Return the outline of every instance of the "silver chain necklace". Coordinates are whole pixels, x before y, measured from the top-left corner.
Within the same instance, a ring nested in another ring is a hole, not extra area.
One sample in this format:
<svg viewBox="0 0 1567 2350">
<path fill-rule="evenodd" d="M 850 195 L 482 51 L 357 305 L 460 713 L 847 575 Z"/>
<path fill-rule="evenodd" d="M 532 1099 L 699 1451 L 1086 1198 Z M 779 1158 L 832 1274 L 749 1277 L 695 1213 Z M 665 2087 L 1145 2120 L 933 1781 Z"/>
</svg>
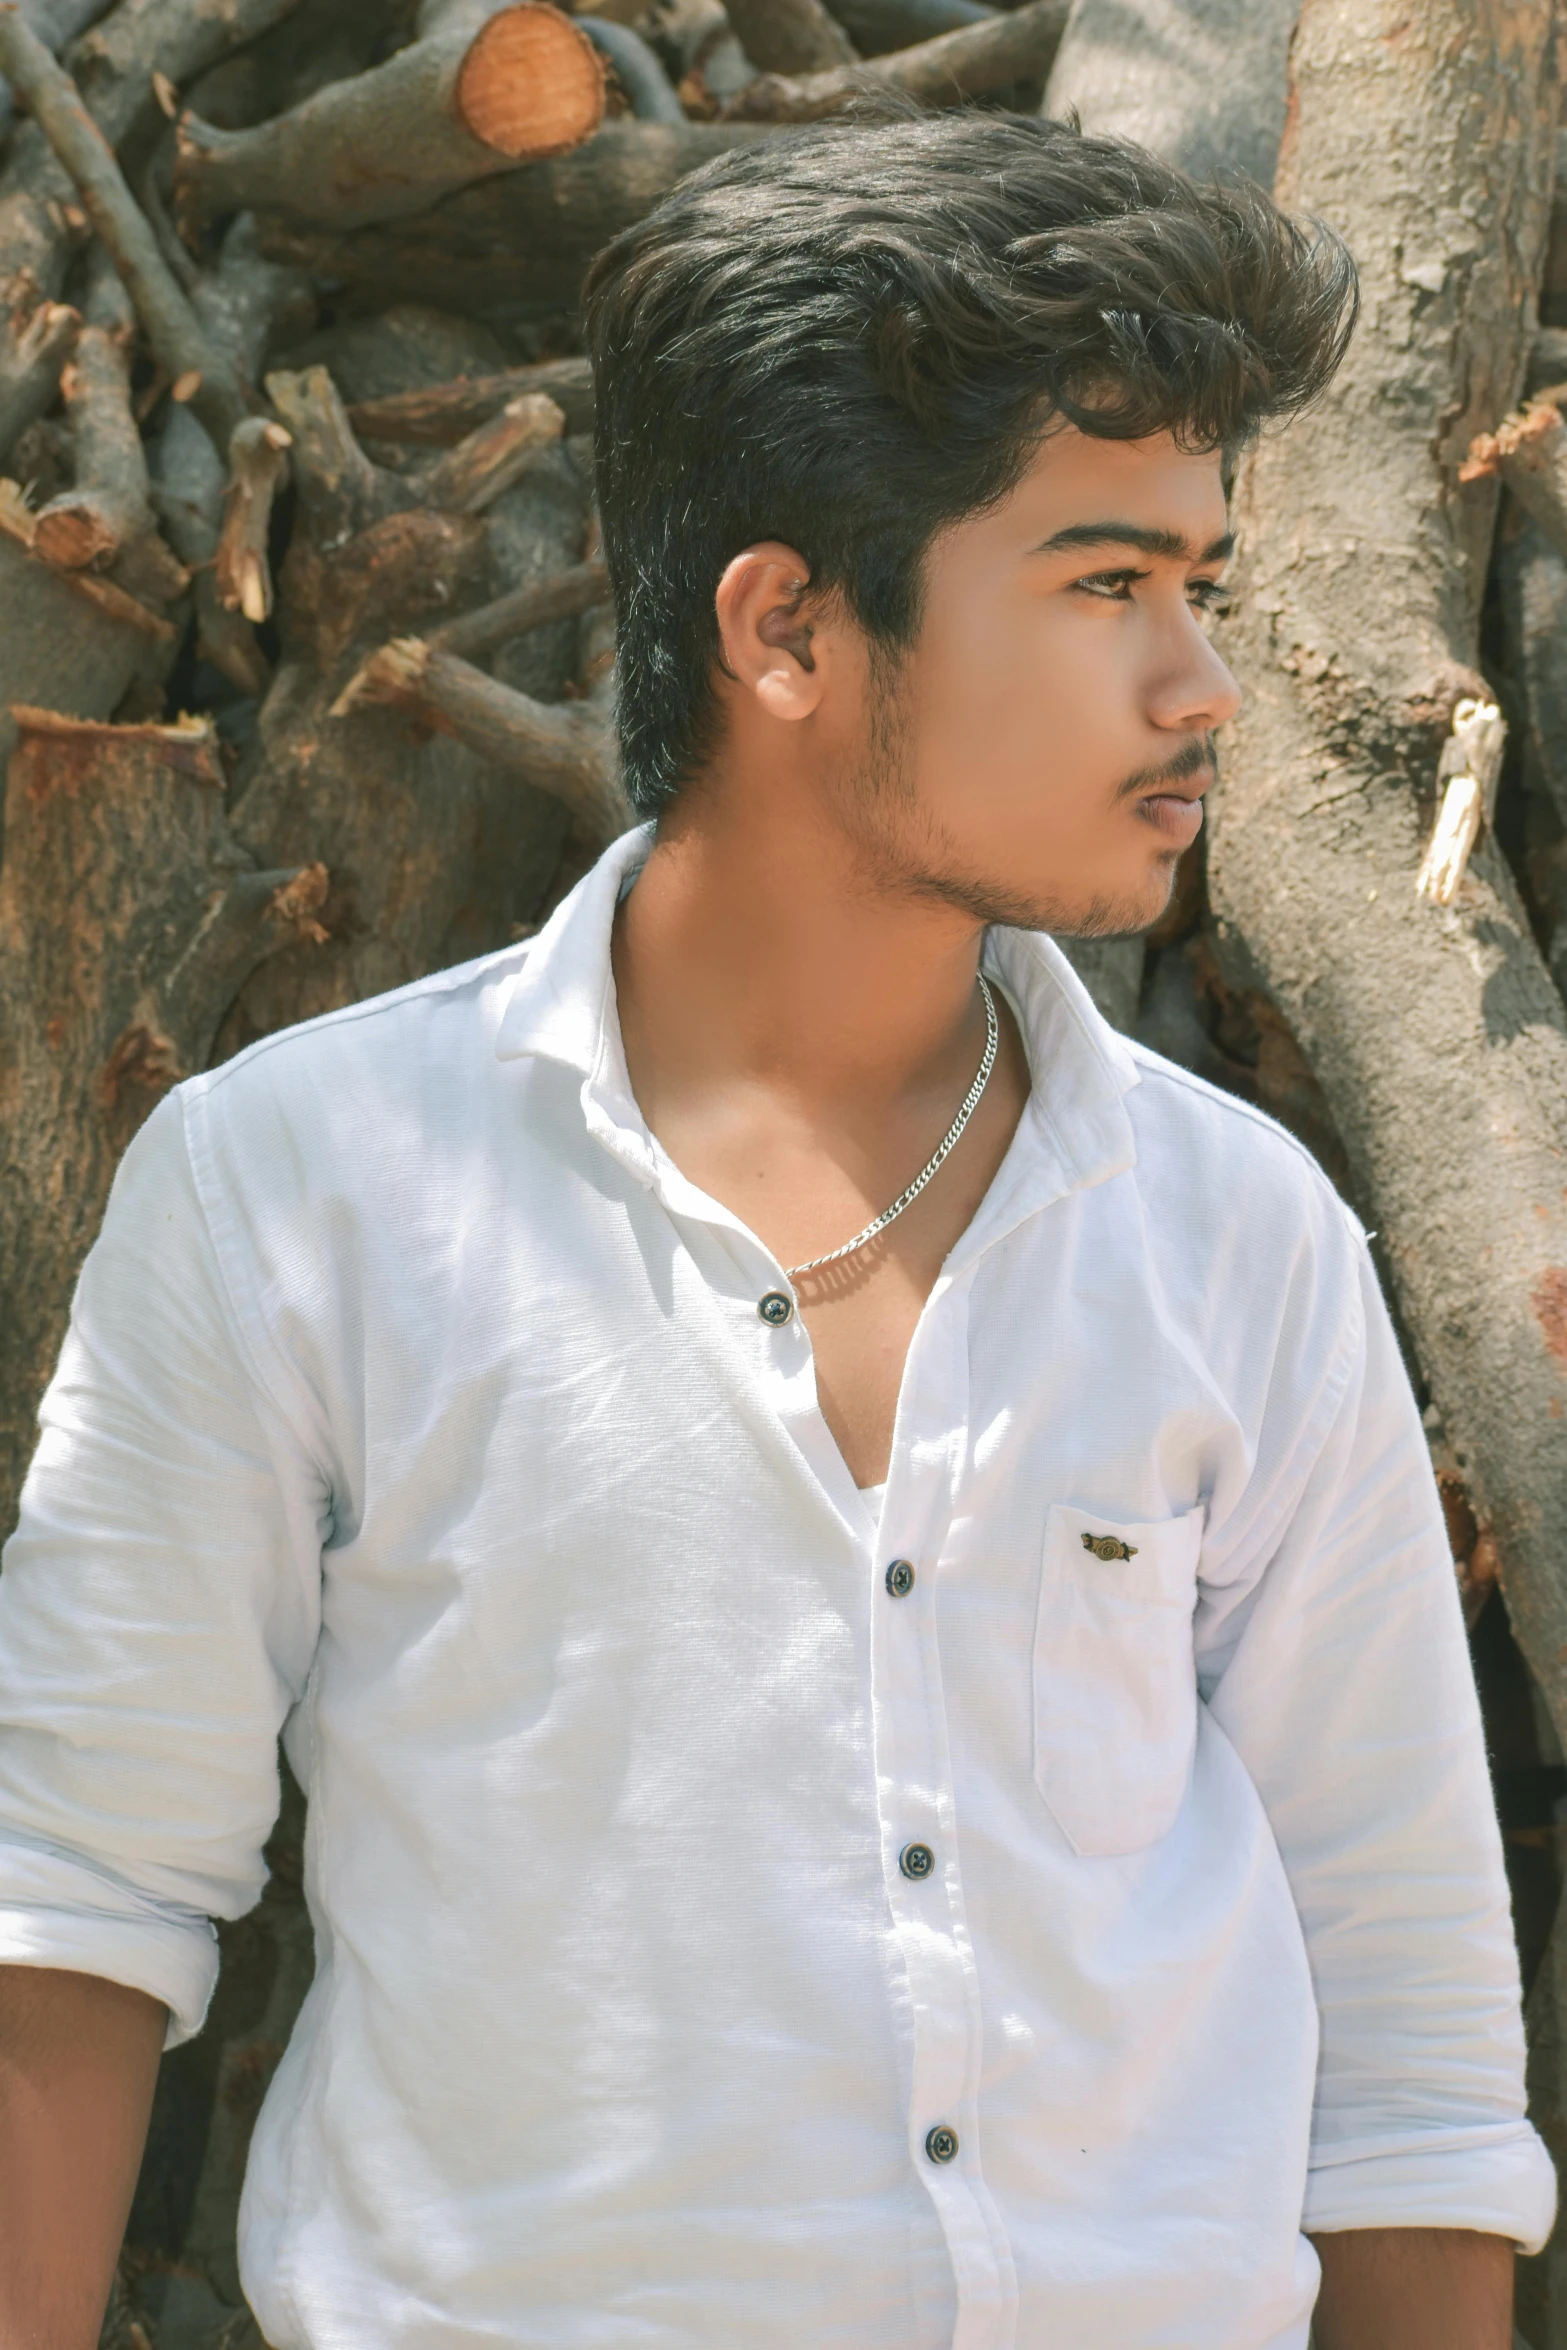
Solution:
<svg viewBox="0 0 1567 2350">
<path fill-rule="evenodd" d="M 984 1091 L 998 1055 L 999 1027 L 993 992 L 982 972 L 976 975 L 985 1005 L 987 1025 L 986 1045 L 977 1074 L 953 1122 L 931 1159 L 893 1203 L 847 1243 L 832 1252 L 784 1270 L 789 1281 L 858 1252 L 900 1216 L 932 1180 L 960 1139 Z"/>
</svg>

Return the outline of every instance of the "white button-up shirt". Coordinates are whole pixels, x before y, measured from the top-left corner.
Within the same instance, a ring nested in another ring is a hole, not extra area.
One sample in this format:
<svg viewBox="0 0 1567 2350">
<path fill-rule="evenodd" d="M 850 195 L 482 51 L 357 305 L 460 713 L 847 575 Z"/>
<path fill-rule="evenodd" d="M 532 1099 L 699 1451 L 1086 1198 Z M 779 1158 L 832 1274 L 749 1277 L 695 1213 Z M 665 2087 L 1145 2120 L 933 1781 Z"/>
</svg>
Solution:
<svg viewBox="0 0 1567 2350">
<path fill-rule="evenodd" d="M 276 2350 L 652 2350 L 1301 2350 L 1318 2270 L 1302 2229 L 1441 2224 L 1542 2241 L 1553 2209 L 1551 2165 L 1524 2118 L 1518 1990 L 1503 1871 L 1450 1558 L 1421 1431 L 1358 1228 L 1303 1150 L 1267 1120 L 1110 1032 L 1049 941 L 993 932 L 986 964 L 1017 1007 L 1034 1085 L 1003 1167 L 928 1298 L 909 1352 L 878 1523 L 819 1412 L 807 1331 L 758 1316 L 783 1269 L 757 1236 L 674 1167 L 638 1113 L 621 1051 L 608 949 L 612 910 L 646 838 L 614 847 L 534 942 L 273 1038 L 177 1090 L 133 1143 L 86 1271 L 0 1589 L 0 1958 L 96 1971 L 167 2001 L 175 2039 L 198 2029 L 216 1969 L 210 1917 L 242 1914 L 259 1894 L 279 1731 L 310 1800 L 306 1869 L 319 1972 L 256 2129 L 241 2219 L 244 2285 Z"/>
</svg>

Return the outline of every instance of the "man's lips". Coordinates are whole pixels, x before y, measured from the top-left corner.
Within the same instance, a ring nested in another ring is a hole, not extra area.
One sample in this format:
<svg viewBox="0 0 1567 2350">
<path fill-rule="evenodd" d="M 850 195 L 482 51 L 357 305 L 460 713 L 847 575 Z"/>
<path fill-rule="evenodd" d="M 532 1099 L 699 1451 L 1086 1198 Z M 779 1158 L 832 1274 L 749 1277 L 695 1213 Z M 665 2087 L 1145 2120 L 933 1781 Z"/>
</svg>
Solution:
<svg viewBox="0 0 1567 2350">
<path fill-rule="evenodd" d="M 1195 787 L 1173 788 L 1168 786 L 1139 797 L 1135 805 L 1141 818 L 1164 834 L 1172 845 L 1185 849 L 1196 839 L 1203 821 L 1202 793 L 1212 784 L 1213 775 L 1209 772 L 1192 780 Z"/>
</svg>

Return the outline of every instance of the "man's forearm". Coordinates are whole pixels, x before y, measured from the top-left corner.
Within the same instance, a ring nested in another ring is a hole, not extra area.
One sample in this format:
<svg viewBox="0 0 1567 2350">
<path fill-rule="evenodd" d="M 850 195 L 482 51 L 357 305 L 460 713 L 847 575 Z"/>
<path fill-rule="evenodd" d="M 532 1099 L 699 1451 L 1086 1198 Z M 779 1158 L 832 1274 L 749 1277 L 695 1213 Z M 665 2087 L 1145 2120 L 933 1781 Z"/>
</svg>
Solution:
<svg viewBox="0 0 1567 2350">
<path fill-rule="evenodd" d="M 1506 2238 L 1460 2230 L 1402 2228 L 1326 2233 L 1312 2238 L 1322 2264 L 1322 2285 L 1313 2328 L 1314 2350 L 1512 2350 L 1514 2245 Z"/>
<path fill-rule="evenodd" d="M 0 1968 L 0 2343 L 4 2350 L 94 2350 L 140 2162 L 166 2024 L 163 2005 L 140 1992 L 85 1974 L 5 1965 Z"/>
</svg>

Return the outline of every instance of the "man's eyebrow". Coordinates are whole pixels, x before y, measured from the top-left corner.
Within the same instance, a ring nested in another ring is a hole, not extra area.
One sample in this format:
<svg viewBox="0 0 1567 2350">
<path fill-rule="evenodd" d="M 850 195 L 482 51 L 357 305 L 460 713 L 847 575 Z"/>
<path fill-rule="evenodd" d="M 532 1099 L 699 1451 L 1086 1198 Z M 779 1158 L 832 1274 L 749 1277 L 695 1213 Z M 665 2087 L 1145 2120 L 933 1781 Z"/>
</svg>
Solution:
<svg viewBox="0 0 1567 2350">
<path fill-rule="evenodd" d="M 1235 548 L 1234 534 L 1226 532 L 1199 553 L 1181 533 L 1112 519 L 1069 526 L 1037 545 L 1033 553 L 1054 553 L 1101 546 L 1121 546 L 1154 556 L 1202 564 L 1226 561 Z"/>
</svg>

